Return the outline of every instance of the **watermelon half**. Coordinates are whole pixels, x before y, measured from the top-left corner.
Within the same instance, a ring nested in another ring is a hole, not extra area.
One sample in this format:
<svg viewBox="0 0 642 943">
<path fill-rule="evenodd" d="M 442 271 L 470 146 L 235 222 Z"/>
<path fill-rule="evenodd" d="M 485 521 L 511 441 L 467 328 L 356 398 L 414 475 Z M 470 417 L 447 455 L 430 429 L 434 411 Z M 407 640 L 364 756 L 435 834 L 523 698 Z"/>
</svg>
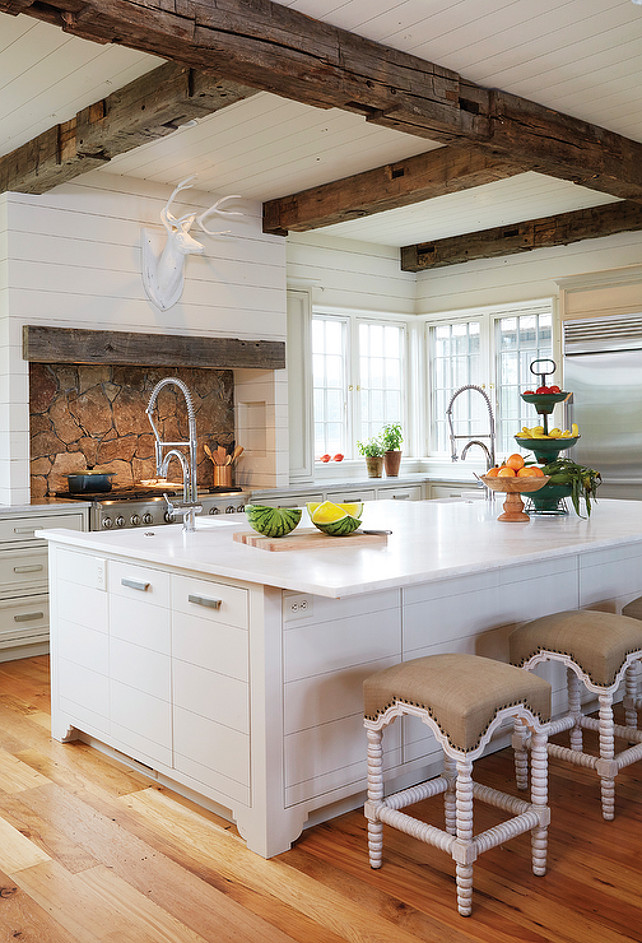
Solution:
<svg viewBox="0 0 642 943">
<path fill-rule="evenodd" d="M 354 532 L 361 524 L 361 518 L 363 511 L 363 503 L 336 504 L 332 502 L 327 501 L 320 503 L 309 503 L 307 507 L 311 522 L 321 531 L 331 536 L 346 536 Z"/>
<path fill-rule="evenodd" d="M 253 529 L 264 536 L 275 538 L 286 536 L 299 524 L 302 514 L 302 509 L 290 508 L 283 508 L 254 505 L 247 505 L 245 509 L 248 522 Z"/>
</svg>

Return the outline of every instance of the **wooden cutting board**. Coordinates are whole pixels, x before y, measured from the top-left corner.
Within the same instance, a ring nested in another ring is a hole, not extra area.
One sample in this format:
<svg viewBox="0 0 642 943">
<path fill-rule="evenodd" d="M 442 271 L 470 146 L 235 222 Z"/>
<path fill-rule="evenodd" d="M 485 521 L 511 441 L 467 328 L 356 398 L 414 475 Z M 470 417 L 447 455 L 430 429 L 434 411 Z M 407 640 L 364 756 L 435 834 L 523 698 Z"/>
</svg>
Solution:
<svg viewBox="0 0 642 943">
<path fill-rule="evenodd" d="M 365 534 L 357 532 L 343 537 L 331 537 L 317 530 L 304 529 L 280 538 L 273 538 L 264 536 L 257 533 L 237 532 L 233 535 L 234 540 L 246 545 L 269 551 L 310 550 L 327 549 L 331 548 L 340 549 L 369 546 L 385 546 L 387 542 L 387 534 Z"/>
</svg>

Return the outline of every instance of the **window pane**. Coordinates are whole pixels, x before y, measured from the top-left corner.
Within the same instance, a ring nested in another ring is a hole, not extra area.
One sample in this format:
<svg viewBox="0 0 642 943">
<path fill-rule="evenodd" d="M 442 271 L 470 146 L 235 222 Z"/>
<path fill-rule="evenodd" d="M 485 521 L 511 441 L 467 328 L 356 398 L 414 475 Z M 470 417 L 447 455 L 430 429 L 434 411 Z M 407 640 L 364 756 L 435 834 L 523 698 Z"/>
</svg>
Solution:
<svg viewBox="0 0 642 943">
<path fill-rule="evenodd" d="M 315 455 L 317 459 L 325 453 L 334 454 L 340 452 L 347 454 L 347 374 L 347 327 L 345 319 L 325 317 L 313 317 L 311 336 L 312 340 L 313 394 L 315 429 Z"/>
<path fill-rule="evenodd" d="M 361 426 L 357 438 L 362 439 L 377 435 L 385 423 L 404 422 L 404 398 L 403 379 L 405 372 L 405 330 L 404 326 L 360 321 L 359 326 L 359 372 Z"/>
<path fill-rule="evenodd" d="M 428 356 L 431 380 L 430 398 L 431 408 L 430 451 L 451 454 L 451 449 L 446 414 L 446 410 L 453 394 L 459 387 L 480 382 L 481 367 L 480 350 L 481 325 L 479 321 L 462 321 L 446 325 L 442 324 L 428 328 Z M 457 435 L 468 435 L 479 432 L 479 419 L 475 417 L 479 406 L 477 399 L 483 404 L 479 395 L 464 392 L 456 400 L 453 411 L 453 426 Z"/>
</svg>

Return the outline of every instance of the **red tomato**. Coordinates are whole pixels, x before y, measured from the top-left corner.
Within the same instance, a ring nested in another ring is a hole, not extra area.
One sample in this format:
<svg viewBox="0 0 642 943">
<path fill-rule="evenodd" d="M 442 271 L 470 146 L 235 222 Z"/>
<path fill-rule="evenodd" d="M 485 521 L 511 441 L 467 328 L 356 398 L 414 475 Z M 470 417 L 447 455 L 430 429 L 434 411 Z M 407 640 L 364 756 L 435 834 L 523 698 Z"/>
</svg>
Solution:
<svg viewBox="0 0 642 943">
<path fill-rule="evenodd" d="M 551 392 L 549 388 L 546 386 L 541 386 L 536 389 L 536 394 L 547 394 Z"/>
<path fill-rule="evenodd" d="M 333 460 L 333 461 L 337 462 L 341 462 L 344 458 L 344 454 L 338 453 L 334 455 Z"/>
<path fill-rule="evenodd" d="M 524 395 L 534 395 L 535 391 L 533 390 L 526 390 L 528 391 L 524 391 Z"/>
<path fill-rule="evenodd" d="M 560 393 L 561 391 L 559 387 L 560 386 L 554 385 L 550 387 L 549 388 L 549 392 L 552 393 Z"/>
<path fill-rule="evenodd" d="M 331 456 L 329 454 L 325 454 L 320 457 L 320 461 L 326 463 L 330 461 L 331 460 Z"/>
</svg>

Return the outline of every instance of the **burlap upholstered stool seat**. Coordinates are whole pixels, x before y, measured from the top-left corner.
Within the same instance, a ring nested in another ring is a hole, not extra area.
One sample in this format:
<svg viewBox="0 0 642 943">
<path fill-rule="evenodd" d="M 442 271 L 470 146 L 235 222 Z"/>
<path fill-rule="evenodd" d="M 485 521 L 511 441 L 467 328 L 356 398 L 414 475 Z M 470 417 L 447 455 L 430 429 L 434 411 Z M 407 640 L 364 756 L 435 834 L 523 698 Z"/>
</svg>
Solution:
<svg viewBox="0 0 642 943">
<path fill-rule="evenodd" d="M 473 863 L 482 852 L 526 831 L 532 831 L 532 869 L 537 876 L 545 873 L 549 812 L 547 804 L 547 758 L 545 726 L 550 717 L 551 687 L 546 681 L 512 666 L 485 658 L 464 654 L 444 654 L 415 659 L 378 672 L 364 682 L 364 721 L 368 738 L 368 799 L 364 809 L 367 820 L 370 867 L 382 867 L 383 822 L 451 854 L 456 863 L 457 902 L 459 912 L 465 916 L 471 914 Z M 405 715 L 415 715 L 430 728 L 444 751 L 444 775 L 384 798 L 382 730 L 396 719 Z M 531 803 L 472 782 L 472 766 L 501 724 L 508 718 L 519 718 L 531 735 Z M 444 793 L 445 830 L 428 825 L 401 811 L 405 806 Z M 511 819 L 473 837 L 473 797 L 513 814 Z"/>
<path fill-rule="evenodd" d="M 536 619 L 519 626 L 510 636 L 510 657 L 513 664 L 528 670 L 543 662 L 557 661 L 567 666 L 568 712 L 548 726 L 549 736 L 566 730 L 570 730 L 570 748 L 548 743 L 548 750 L 550 754 L 575 764 L 595 769 L 601 781 L 602 816 L 609 821 L 614 818 L 615 796 L 615 778 L 620 769 L 642 758 L 642 732 L 637 729 L 637 707 L 641 706 L 637 693 L 639 664 L 642 659 L 642 627 L 638 621 L 627 616 L 588 610 L 571 610 Z M 518 787 L 526 788 L 525 763 L 526 732 L 518 730 L 514 738 Z M 581 684 L 599 699 L 599 720 L 583 715 L 581 707 Z M 624 679 L 626 687 L 624 702 L 626 726 L 615 725 L 613 715 L 613 698 Z M 599 757 L 583 752 L 582 729 L 598 730 L 599 734 Z M 633 744 L 616 755 L 614 741 L 617 736 Z"/>
</svg>

